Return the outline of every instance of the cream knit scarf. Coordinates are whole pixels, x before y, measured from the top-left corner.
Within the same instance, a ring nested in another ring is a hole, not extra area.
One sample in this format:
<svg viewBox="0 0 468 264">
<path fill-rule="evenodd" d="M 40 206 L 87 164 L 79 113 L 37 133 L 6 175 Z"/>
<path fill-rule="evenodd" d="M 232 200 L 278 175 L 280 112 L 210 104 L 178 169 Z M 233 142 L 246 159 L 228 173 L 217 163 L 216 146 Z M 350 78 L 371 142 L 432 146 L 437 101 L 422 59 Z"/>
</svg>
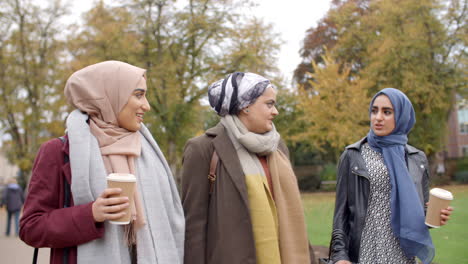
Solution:
<svg viewBox="0 0 468 264">
<path fill-rule="evenodd" d="M 310 263 L 309 249 L 303 210 L 296 178 L 289 161 L 285 155 L 277 149 L 281 137 L 275 128 L 264 134 L 257 134 L 248 131 L 237 116 L 227 115 L 221 119 L 221 123 L 226 127 L 229 136 L 235 148 L 245 175 L 249 201 L 250 212 L 255 241 L 257 260 L 257 264 L 272 264 L 276 263 L 291 264 L 299 264 Z M 257 156 L 267 156 L 268 165 L 272 179 L 273 191 L 275 195 L 274 201 L 263 168 Z"/>
</svg>

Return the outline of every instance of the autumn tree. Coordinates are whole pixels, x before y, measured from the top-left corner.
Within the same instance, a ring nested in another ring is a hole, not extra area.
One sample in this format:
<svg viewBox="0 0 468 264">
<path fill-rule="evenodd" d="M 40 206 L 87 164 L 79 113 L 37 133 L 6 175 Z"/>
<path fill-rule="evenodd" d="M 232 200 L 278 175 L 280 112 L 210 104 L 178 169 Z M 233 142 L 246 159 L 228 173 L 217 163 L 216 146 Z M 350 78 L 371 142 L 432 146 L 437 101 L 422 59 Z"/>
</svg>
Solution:
<svg viewBox="0 0 468 264">
<path fill-rule="evenodd" d="M 356 28 L 362 27 L 360 20 L 369 13 L 369 4 L 370 0 L 332 0 L 330 9 L 326 15 L 318 21 L 317 26 L 308 29 L 300 50 L 301 62 L 294 71 L 294 78 L 297 83 L 306 88 L 310 88 L 310 84 L 311 77 L 309 73 L 313 71 L 312 62 L 319 64 L 323 62 L 322 59 L 325 54 L 326 50 L 334 50 L 343 62 L 353 63 L 352 72 L 356 72 L 360 67 L 361 61 L 365 56 L 364 51 L 366 37 L 371 31 L 364 35 L 359 35 L 351 33 L 352 39 L 352 48 L 344 49 L 338 44 L 342 44 L 342 36 L 349 32 L 356 32 Z M 336 45 L 340 46 L 335 50 Z"/>
<path fill-rule="evenodd" d="M 350 65 L 340 63 L 333 58 L 331 54 L 326 53 L 322 59 L 323 63 L 319 65 L 313 61 L 312 85 L 314 89 L 307 89 L 303 86 L 300 87 L 299 92 L 300 107 L 305 114 L 302 116 L 302 120 L 308 125 L 301 135 L 300 139 L 309 141 L 332 161 L 336 162 L 343 150 L 343 147 L 356 141 L 363 137 L 367 132 L 369 128 L 368 102 L 371 100 L 366 93 L 371 85 L 367 80 L 362 80 L 358 78 L 350 78 L 351 69 Z"/>
<path fill-rule="evenodd" d="M 303 58 L 308 60 L 312 58 L 320 64 L 316 57 L 323 53 L 323 44 L 329 49 L 335 59 L 344 65 L 350 65 L 350 80 L 359 79 L 371 83 L 366 96 L 370 96 L 382 88 L 393 87 L 400 89 L 407 94 L 414 106 L 417 116 L 417 123 L 410 136 L 410 142 L 430 154 L 440 148 L 443 143 L 446 122 L 454 93 L 461 90 L 465 82 L 462 74 L 464 67 L 460 67 L 460 62 L 467 55 L 463 51 L 466 46 L 466 0 L 449 1 L 435 0 L 376 1 L 354 0 L 334 1 L 335 5 L 328 13 L 322 24 L 308 32 L 308 37 L 315 37 L 322 32 L 331 32 L 327 41 L 322 42 L 312 39 L 306 39 L 304 46 L 310 51 L 303 53 L 311 56 Z M 314 78 L 306 76 L 308 71 L 303 69 L 296 79 L 308 82 L 307 89 L 315 90 Z M 313 73 L 317 68 L 313 66 L 309 71 Z M 348 118 L 353 119 L 352 113 Z"/>
<path fill-rule="evenodd" d="M 231 73 L 237 71 L 248 71 L 260 74 L 268 78 L 278 86 L 285 86 L 284 82 L 279 74 L 279 70 L 277 66 L 278 55 L 282 41 L 280 35 L 274 31 L 273 25 L 265 23 L 263 20 L 254 17 L 247 20 L 243 23 L 236 23 L 232 29 L 229 29 L 229 38 L 225 38 L 222 43 L 224 51 L 220 61 L 212 63 L 213 71 L 219 71 L 225 74 Z"/>
<path fill-rule="evenodd" d="M 423 1 L 401 1 L 396 5 L 390 1 L 382 1 L 375 5 L 375 11 L 368 18 L 367 23 L 372 25 L 379 34 L 367 47 L 368 55 L 368 61 L 366 67 L 362 72 L 363 77 L 375 81 L 373 92 L 384 87 L 396 87 L 405 92 L 412 102 L 415 109 L 417 122 L 409 138 L 411 143 L 423 149 L 426 153 L 431 154 L 444 144 L 446 122 L 451 106 L 452 96 L 456 89 L 460 80 L 455 67 L 447 60 L 450 56 L 447 46 L 449 40 L 446 29 L 439 19 L 434 13 L 440 8 L 437 1 L 427 0 Z"/>
<path fill-rule="evenodd" d="M 233 71 L 252 71 L 272 77 L 277 70 L 275 63 L 275 55 L 279 48 L 279 41 L 276 34 L 272 33 L 271 26 L 257 19 L 245 19 L 241 11 L 250 1 L 224 1 L 198 0 L 188 1 L 183 7 L 174 1 L 154 0 L 125 0 L 118 6 L 109 7 L 100 2 L 85 15 L 85 26 L 74 38 L 70 39 L 74 57 L 74 65 L 91 63 L 106 59 L 123 60 L 146 69 L 148 73 L 148 96 L 152 111 L 145 116 L 145 122 L 157 140 L 166 156 L 173 172 L 177 176 L 184 144 L 191 137 L 203 132 L 206 117 L 215 119 L 201 100 L 206 97 L 208 84 Z"/>
<path fill-rule="evenodd" d="M 25 185 L 38 147 L 45 140 L 63 134 L 62 118 L 63 104 L 63 99 L 59 91 L 63 87 L 61 65 L 60 59 L 63 51 L 63 43 L 58 39 L 62 28 L 58 21 L 66 12 L 60 1 L 55 1 L 48 6 L 44 7 L 27 0 L 5 0 L 0 7 L 0 112 L 0 124 L 7 138 L 3 143 L 9 160 L 20 168 L 19 184 Z"/>
<path fill-rule="evenodd" d="M 74 24 L 70 26 L 70 30 L 67 41 L 67 50 L 73 58 L 70 67 L 70 74 L 86 66 L 99 62 L 107 60 L 120 60 L 143 67 L 143 63 L 139 57 L 142 49 L 142 45 L 139 40 L 138 32 L 135 29 L 135 18 L 126 8 L 119 6 L 106 6 L 102 0 L 95 4 L 90 10 L 82 14 L 83 22 L 83 26 L 78 26 Z"/>
</svg>

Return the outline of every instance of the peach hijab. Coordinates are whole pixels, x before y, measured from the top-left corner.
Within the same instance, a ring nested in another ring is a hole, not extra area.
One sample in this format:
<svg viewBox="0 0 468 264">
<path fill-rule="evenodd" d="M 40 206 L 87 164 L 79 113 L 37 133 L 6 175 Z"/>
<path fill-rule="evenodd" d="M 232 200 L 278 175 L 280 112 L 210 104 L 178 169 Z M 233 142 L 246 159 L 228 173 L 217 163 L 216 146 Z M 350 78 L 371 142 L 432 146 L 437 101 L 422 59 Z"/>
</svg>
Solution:
<svg viewBox="0 0 468 264">
<path fill-rule="evenodd" d="M 123 109 L 132 93 L 137 87 L 137 83 L 144 77 L 146 70 L 134 66 L 120 61 L 106 61 L 88 66 L 72 74 L 68 80 L 65 87 L 65 93 L 68 103 L 89 115 L 89 124 L 91 132 L 97 139 L 107 173 L 130 173 L 136 175 L 135 170 L 135 158 L 141 155 L 141 147 L 140 134 L 137 132 L 133 132 L 119 126 L 117 118 L 121 110 Z M 140 196 L 137 191 L 135 193 L 135 203 L 130 205 L 131 207 L 133 218 L 136 222 L 136 227 L 140 227 L 145 224 L 144 213 Z"/>
</svg>

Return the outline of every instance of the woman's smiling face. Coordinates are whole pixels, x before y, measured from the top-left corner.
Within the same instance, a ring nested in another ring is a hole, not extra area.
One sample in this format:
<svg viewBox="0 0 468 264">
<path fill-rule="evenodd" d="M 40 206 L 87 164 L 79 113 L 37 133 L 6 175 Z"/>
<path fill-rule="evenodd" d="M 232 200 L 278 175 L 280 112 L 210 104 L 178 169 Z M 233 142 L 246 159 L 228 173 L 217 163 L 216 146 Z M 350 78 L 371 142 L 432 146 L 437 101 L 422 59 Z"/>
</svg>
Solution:
<svg viewBox="0 0 468 264">
<path fill-rule="evenodd" d="M 143 121 L 144 113 L 150 110 L 150 106 L 147 100 L 146 95 L 147 86 L 146 84 L 146 80 L 143 76 L 137 85 L 137 87 L 132 93 L 129 98 L 127 103 L 124 107 L 120 112 L 117 119 L 119 126 L 128 130 L 134 132 L 139 130 Z"/>
</svg>

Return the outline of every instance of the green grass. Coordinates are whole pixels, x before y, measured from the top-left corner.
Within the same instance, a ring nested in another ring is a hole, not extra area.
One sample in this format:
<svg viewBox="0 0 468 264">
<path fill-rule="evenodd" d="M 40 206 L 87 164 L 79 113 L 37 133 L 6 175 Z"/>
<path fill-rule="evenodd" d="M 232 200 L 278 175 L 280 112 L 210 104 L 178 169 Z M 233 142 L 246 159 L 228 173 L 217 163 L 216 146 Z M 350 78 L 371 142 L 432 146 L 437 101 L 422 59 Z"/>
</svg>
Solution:
<svg viewBox="0 0 468 264">
<path fill-rule="evenodd" d="M 451 219 L 447 225 L 441 228 L 435 229 L 431 229 L 431 234 L 436 250 L 436 256 L 433 262 L 439 264 L 468 263 L 468 185 L 452 185 L 440 187 L 451 191 L 454 196 L 454 200 L 451 205 L 454 209 Z M 335 193 L 304 193 L 302 196 L 304 204 L 307 224 L 307 230 L 311 244 L 318 245 L 329 246 L 332 226 Z"/>
</svg>

